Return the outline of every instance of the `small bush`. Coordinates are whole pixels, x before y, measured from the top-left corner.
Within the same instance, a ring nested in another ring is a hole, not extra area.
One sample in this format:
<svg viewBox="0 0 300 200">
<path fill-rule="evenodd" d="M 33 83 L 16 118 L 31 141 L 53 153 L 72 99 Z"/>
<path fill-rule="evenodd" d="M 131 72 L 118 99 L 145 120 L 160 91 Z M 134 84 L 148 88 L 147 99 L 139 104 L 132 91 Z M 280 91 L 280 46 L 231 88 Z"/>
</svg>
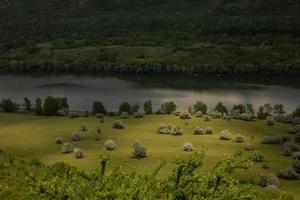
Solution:
<svg viewBox="0 0 300 200">
<path fill-rule="evenodd" d="M 295 137 L 295 141 L 296 143 L 300 143 L 300 132 L 298 132 Z"/>
<path fill-rule="evenodd" d="M 253 155 L 253 161 L 256 162 L 263 162 L 264 160 L 264 154 L 260 151 L 255 151 Z"/>
<path fill-rule="evenodd" d="M 114 122 L 112 126 L 113 128 L 120 129 L 124 129 L 125 128 L 124 123 L 122 120 L 118 120 L 114 121 Z"/>
<path fill-rule="evenodd" d="M 61 148 L 61 152 L 64 153 L 71 153 L 73 151 L 73 147 L 72 144 L 68 143 L 63 143 Z"/>
<path fill-rule="evenodd" d="M 300 117 L 297 117 L 293 118 L 292 124 L 295 125 L 300 125 Z"/>
<path fill-rule="evenodd" d="M 200 118 L 204 116 L 203 115 L 202 111 L 197 111 L 195 114 L 195 116 Z"/>
<path fill-rule="evenodd" d="M 268 175 L 262 174 L 264 175 L 259 175 L 259 179 L 258 184 L 263 187 L 266 187 L 270 185 L 275 185 L 273 186 L 279 187 L 279 182 L 278 178 L 274 175 L 270 174 L 272 175 Z"/>
<path fill-rule="evenodd" d="M 283 149 L 283 154 L 286 156 L 292 156 L 294 152 L 299 150 L 298 146 L 297 145 L 290 142 L 286 142 L 285 144 L 284 142 Z"/>
<path fill-rule="evenodd" d="M 212 117 L 210 118 L 217 119 L 221 119 L 222 117 L 222 113 L 217 111 L 214 111 L 208 114 Z"/>
<path fill-rule="evenodd" d="M 298 125 L 296 126 L 295 126 L 288 128 L 288 133 L 292 134 L 296 134 L 296 133 L 300 132 L 300 126 Z"/>
<path fill-rule="evenodd" d="M 300 173 L 300 160 L 294 160 L 293 163 L 293 168 L 299 175 Z"/>
<path fill-rule="evenodd" d="M 275 121 L 274 118 L 269 116 L 268 118 L 267 116 L 266 123 L 267 125 L 271 126 L 275 125 Z"/>
<path fill-rule="evenodd" d="M 237 135 L 235 139 L 235 142 L 242 143 L 244 142 L 244 137 L 241 135 Z"/>
<path fill-rule="evenodd" d="M 80 131 L 84 132 L 89 130 L 88 129 L 87 126 L 83 125 L 82 127 L 81 125 Z"/>
<path fill-rule="evenodd" d="M 182 131 L 180 127 L 178 126 L 175 127 L 171 129 L 171 133 L 169 134 L 174 135 L 182 135 Z"/>
<path fill-rule="evenodd" d="M 147 156 L 147 152 L 146 148 L 142 146 L 142 145 L 139 141 L 135 141 L 132 146 L 133 148 L 133 157 L 136 158 L 142 158 Z"/>
<path fill-rule="evenodd" d="M 253 145 L 248 143 L 249 144 L 245 144 L 244 147 L 244 149 L 247 151 L 253 151 L 254 149 Z"/>
<path fill-rule="evenodd" d="M 191 114 L 189 112 L 185 111 L 186 112 L 182 112 L 180 115 L 180 119 L 185 119 L 183 120 L 190 119 L 191 119 Z"/>
<path fill-rule="evenodd" d="M 283 169 L 278 171 L 277 176 L 279 178 L 287 180 L 298 180 L 299 178 L 298 174 L 296 172 L 293 168 L 286 168 L 288 169 Z"/>
<path fill-rule="evenodd" d="M 194 134 L 197 135 L 203 134 L 203 129 L 198 127 L 195 127 L 194 130 Z"/>
<path fill-rule="evenodd" d="M 143 118 L 145 113 L 144 112 L 144 111 L 139 109 L 138 111 L 134 113 L 134 118 Z"/>
<path fill-rule="evenodd" d="M 84 151 L 82 149 L 76 148 L 74 149 L 75 157 L 75 158 L 80 159 L 82 159 L 84 156 Z"/>
<path fill-rule="evenodd" d="M 123 112 L 120 114 L 120 118 L 123 119 L 127 119 L 129 117 L 129 113 L 127 112 Z"/>
<path fill-rule="evenodd" d="M 96 113 L 95 116 L 96 118 L 100 119 L 104 118 L 104 114 L 100 113 Z"/>
<path fill-rule="evenodd" d="M 220 140 L 231 140 L 231 133 L 227 130 L 223 130 L 220 134 Z"/>
<path fill-rule="evenodd" d="M 205 130 L 205 134 L 213 134 L 213 128 L 211 127 L 206 127 Z"/>
<path fill-rule="evenodd" d="M 58 137 L 55 139 L 55 143 L 58 144 L 62 144 L 64 142 L 62 137 Z"/>
<path fill-rule="evenodd" d="M 57 115 L 60 116 L 67 116 L 68 114 L 66 110 L 64 109 L 60 109 L 57 111 Z"/>
<path fill-rule="evenodd" d="M 107 140 L 104 144 L 105 149 L 108 150 L 113 150 L 117 147 L 116 143 L 112 140 Z"/>
<path fill-rule="evenodd" d="M 263 138 L 262 143 L 265 144 L 284 144 L 286 142 L 290 141 L 290 138 L 288 136 L 284 135 L 277 135 L 275 136 L 267 136 Z"/>
<path fill-rule="evenodd" d="M 207 115 L 204 115 L 204 121 L 211 121 L 211 117 Z"/>
<path fill-rule="evenodd" d="M 71 137 L 72 141 L 80 141 L 81 139 L 81 134 L 78 132 L 74 132 L 76 133 L 73 133 Z"/>
<path fill-rule="evenodd" d="M 300 160 L 300 152 L 294 152 L 293 157 L 294 160 Z"/>
<path fill-rule="evenodd" d="M 181 112 L 182 111 L 176 110 L 174 113 L 175 116 L 180 116 Z"/>
<path fill-rule="evenodd" d="M 192 144 L 188 142 L 184 142 L 183 145 L 183 150 L 189 152 L 193 151 L 194 148 Z"/>
</svg>

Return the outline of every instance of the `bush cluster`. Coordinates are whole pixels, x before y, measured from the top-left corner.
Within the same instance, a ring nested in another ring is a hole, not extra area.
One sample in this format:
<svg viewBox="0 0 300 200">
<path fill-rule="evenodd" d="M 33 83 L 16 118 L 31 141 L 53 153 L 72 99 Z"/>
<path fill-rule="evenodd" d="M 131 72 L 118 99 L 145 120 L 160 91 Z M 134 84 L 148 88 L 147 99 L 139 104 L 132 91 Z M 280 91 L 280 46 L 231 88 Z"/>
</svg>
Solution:
<svg viewBox="0 0 300 200">
<path fill-rule="evenodd" d="M 278 178 L 274 175 L 270 174 L 269 175 L 263 174 L 261 175 L 259 175 L 259 177 L 258 184 L 263 187 L 266 187 L 270 185 L 275 185 L 273 186 L 279 187 L 279 182 Z"/>
<path fill-rule="evenodd" d="M 190 119 L 191 119 L 191 114 L 189 112 L 185 111 L 183 112 L 181 112 L 180 115 L 180 119 L 185 119 L 183 120 Z"/>
<path fill-rule="evenodd" d="M 121 120 L 116 120 L 115 122 L 114 120 L 112 127 L 118 129 L 124 129 L 125 127 L 124 122 Z"/>
<path fill-rule="evenodd" d="M 291 114 L 277 114 L 279 115 L 275 115 L 274 118 L 276 122 L 287 123 L 292 123 L 293 121 L 293 115 Z"/>
<path fill-rule="evenodd" d="M 182 135 L 182 131 L 180 127 L 176 126 L 169 125 L 165 124 L 161 124 L 158 129 L 157 132 L 157 133 L 162 134 L 180 135 Z"/>
<path fill-rule="evenodd" d="M 294 153 L 295 152 L 299 150 L 298 146 L 297 145 L 290 142 L 286 142 L 285 144 L 284 142 L 283 149 L 283 154 L 286 156 L 292 156 Z"/>
<path fill-rule="evenodd" d="M 265 144 L 284 144 L 286 142 L 290 141 L 290 140 L 289 136 L 283 135 L 277 135 L 275 136 L 267 136 L 263 138 L 262 143 Z"/>
<path fill-rule="evenodd" d="M 221 131 L 220 135 L 219 139 L 220 137 L 220 140 L 231 140 L 232 136 L 232 135 L 228 130 L 225 130 Z"/>
<path fill-rule="evenodd" d="M 192 143 L 188 142 L 184 142 L 183 145 L 183 150 L 189 152 L 193 151 L 194 147 L 193 147 Z"/>
<path fill-rule="evenodd" d="M 291 126 L 288 130 L 288 133 L 293 134 L 295 134 L 299 132 L 300 134 L 300 125 L 296 125 L 292 127 Z"/>
<path fill-rule="evenodd" d="M 108 150 L 113 150 L 117 147 L 116 143 L 112 140 L 107 140 L 104 144 L 105 149 Z"/>
<path fill-rule="evenodd" d="M 71 137 L 72 141 L 79 141 L 83 138 L 81 138 L 81 133 L 80 132 L 76 132 L 72 134 Z"/>
<path fill-rule="evenodd" d="M 63 143 L 61 148 L 61 152 L 64 153 L 71 153 L 73 150 L 73 145 L 69 143 Z"/>
<path fill-rule="evenodd" d="M 221 119 L 222 117 L 222 113 L 217 111 L 212 111 L 214 112 L 210 112 L 209 115 L 209 117 L 210 115 L 212 119 Z"/>
<path fill-rule="evenodd" d="M 133 148 L 133 157 L 136 158 L 142 158 L 147 156 L 147 152 L 146 148 L 142 146 L 142 145 L 139 141 L 135 141 L 132 146 Z"/>
<path fill-rule="evenodd" d="M 277 176 L 279 178 L 287 180 L 298 180 L 299 178 L 299 176 L 293 168 L 286 168 L 288 169 L 283 169 L 278 171 Z"/>
</svg>

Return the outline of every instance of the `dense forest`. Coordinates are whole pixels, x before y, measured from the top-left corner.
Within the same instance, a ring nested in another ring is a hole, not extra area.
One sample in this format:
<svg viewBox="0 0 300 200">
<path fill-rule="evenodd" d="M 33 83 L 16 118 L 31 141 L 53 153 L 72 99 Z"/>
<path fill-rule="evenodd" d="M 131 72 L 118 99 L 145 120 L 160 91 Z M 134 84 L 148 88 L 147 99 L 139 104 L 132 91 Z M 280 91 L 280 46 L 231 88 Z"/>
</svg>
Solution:
<svg viewBox="0 0 300 200">
<path fill-rule="evenodd" d="M 0 71 L 5 72 L 37 71 L 94 72 L 169 72 L 230 74 L 234 73 L 275 74 L 300 74 L 300 2 L 296 0 L 170 0 L 42 0 L 0 0 Z"/>
</svg>

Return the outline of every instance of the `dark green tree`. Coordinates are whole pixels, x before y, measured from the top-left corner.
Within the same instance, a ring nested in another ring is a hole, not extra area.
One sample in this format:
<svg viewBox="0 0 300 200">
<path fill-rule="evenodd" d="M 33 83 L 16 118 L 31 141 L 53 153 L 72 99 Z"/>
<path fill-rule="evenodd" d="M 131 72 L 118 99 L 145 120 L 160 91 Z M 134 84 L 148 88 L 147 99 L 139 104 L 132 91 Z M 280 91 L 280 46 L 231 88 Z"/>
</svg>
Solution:
<svg viewBox="0 0 300 200">
<path fill-rule="evenodd" d="M 34 111 L 36 115 L 42 115 L 43 113 L 42 100 L 39 98 L 38 97 L 35 101 L 35 107 Z"/>
<path fill-rule="evenodd" d="M 296 109 L 293 113 L 294 117 L 300 117 L 300 106 L 297 108 Z"/>
<path fill-rule="evenodd" d="M 197 101 L 195 105 L 193 106 L 194 112 L 196 112 L 200 111 L 204 114 L 208 113 L 207 112 L 207 105 L 201 101 Z"/>
<path fill-rule="evenodd" d="M 144 108 L 145 114 L 152 114 L 153 113 L 152 106 L 152 101 L 150 100 L 146 101 L 144 104 Z"/>
<path fill-rule="evenodd" d="M 31 111 L 31 103 L 30 98 L 29 100 L 26 96 L 24 99 L 24 103 L 25 109 L 28 113 L 29 112 Z"/>
<path fill-rule="evenodd" d="M 176 109 L 177 108 L 176 104 L 172 101 L 167 101 L 169 102 L 166 102 L 161 105 L 161 109 L 164 113 L 169 114 L 173 113 Z"/>
<path fill-rule="evenodd" d="M 95 101 L 93 104 L 92 112 L 93 114 L 100 113 L 105 115 L 107 112 L 107 111 L 102 102 L 98 101 Z"/>
<path fill-rule="evenodd" d="M 284 105 L 282 104 L 275 104 L 274 107 L 274 113 L 277 114 L 285 114 L 285 112 Z"/>
<path fill-rule="evenodd" d="M 228 114 L 226 113 L 228 113 L 226 106 L 224 106 L 222 102 L 219 102 L 215 107 L 215 109 L 214 110 L 219 112 L 223 114 L 224 113 Z"/>
<path fill-rule="evenodd" d="M 54 116 L 57 115 L 57 112 L 60 108 L 61 110 L 61 104 L 59 103 L 61 103 L 59 99 L 51 96 L 48 96 L 45 100 L 43 107 L 43 111 L 44 115 L 50 116 Z"/>
<path fill-rule="evenodd" d="M 130 114 L 131 114 L 131 109 L 132 111 L 131 106 L 128 102 L 122 102 L 120 106 L 119 107 L 119 111 L 120 115 L 122 112 L 126 112 Z"/>
<path fill-rule="evenodd" d="M 140 109 L 140 105 L 137 103 L 136 103 L 132 105 L 131 108 L 131 112 L 130 113 L 132 114 L 136 112 Z"/>
<path fill-rule="evenodd" d="M 241 114 L 242 113 L 245 113 L 246 111 L 246 107 L 242 104 L 234 104 L 232 110 L 239 110 Z"/>
<path fill-rule="evenodd" d="M 4 112 L 13 113 L 17 111 L 17 104 L 16 104 L 10 99 L 2 99 L 0 105 L 0 106 Z"/>
</svg>

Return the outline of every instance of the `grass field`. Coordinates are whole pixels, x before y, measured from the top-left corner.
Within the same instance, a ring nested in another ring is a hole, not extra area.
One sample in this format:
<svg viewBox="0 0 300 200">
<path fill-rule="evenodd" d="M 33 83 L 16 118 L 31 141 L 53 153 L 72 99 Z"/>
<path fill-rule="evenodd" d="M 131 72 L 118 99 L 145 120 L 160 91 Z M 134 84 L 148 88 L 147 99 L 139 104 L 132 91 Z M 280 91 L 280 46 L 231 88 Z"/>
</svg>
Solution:
<svg viewBox="0 0 300 200">
<path fill-rule="evenodd" d="M 204 172 L 208 170 L 225 155 L 235 152 L 237 150 L 243 150 L 243 145 L 232 141 L 223 141 L 219 140 L 219 134 L 222 130 L 226 129 L 235 135 L 240 133 L 245 137 L 246 141 L 253 144 L 256 150 L 262 151 L 265 155 L 265 162 L 269 167 L 269 169 L 263 169 L 261 163 L 254 164 L 253 168 L 249 170 L 247 174 L 243 174 L 237 175 L 246 178 L 255 178 L 259 173 L 270 174 L 276 174 L 277 170 L 291 166 L 292 158 L 283 156 L 281 145 L 265 145 L 261 144 L 262 137 L 267 135 L 284 134 L 290 125 L 277 123 L 275 126 L 267 126 L 265 121 L 249 122 L 234 120 L 228 121 L 219 119 L 206 122 L 201 118 L 194 117 L 190 120 L 182 120 L 172 115 L 150 115 L 140 119 L 129 118 L 125 120 L 125 129 L 119 130 L 111 128 L 112 122 L 118 117 L 106 117 L 102 125 L 95 117 L 71 119 L 64 117 L 44 117 L 27 115 L 5 114 L 0 114 L 0 149 L 5 152 L 22 159 L 37 158 L 47 164 L 51 164 L 60 161 L 71 163 L 83 169 L 94 169 L 99 167 L 99 154 L 104 151 L 103 143 L 108 139 L 114 140 L 118 146 L 116 150 L 109 152 L 110 156 L 110 166 L 123 159 L 127 159 L 129 166 L 136 168 L 139 172 L 144 173 L 150 172 L 154 168 L 161 158 L 165 159 L 167 163 L 161 170 L 159 175 L 163 177 L 168 175 L 172 166 L 172 162 L 175 158 L 184 156 L 189 153 L 183 151 L 183 142 L 190 142 L 194 145 L 195 149 L 204 149 L 206 154 L 203 170 Z M 81 159 L 76 159 L 73 154 L 61 154 L 60 149 L 61 145 L 55 144 L 55 137 L 62 136 L 65 142 L 71 142 L 71 134 L 79 130 L 82 125 L 86 125 L 89 130 L 82 133 L 83 140 L 76 142 L 72 142 L 75 146 L 83 149 L 85 153 L 85 158 Z M 180 126 L 183 130 L 183 136 L 160 135 L 155 132 L 161 122 Z M 288 181 L 280 180 L 280 191 L 286 191 L 294 195 L 295 199 L 300 199 L 300 181 Z M 134 140 L 139 140 L 148 149 L 148 157 L 141 159 L 133 159 L 131 146 Z M 213 135 L 193 135 L 193 128 L 196 126 L 203 128 L 207 127 L 211 127 L 215 130 Z M 100 141 L 95 141 L 93 137 L 99 127 L 103 130 Z M 256 188 L 262 194 L 268 194 L 264 188 Z"/>
</svg>

